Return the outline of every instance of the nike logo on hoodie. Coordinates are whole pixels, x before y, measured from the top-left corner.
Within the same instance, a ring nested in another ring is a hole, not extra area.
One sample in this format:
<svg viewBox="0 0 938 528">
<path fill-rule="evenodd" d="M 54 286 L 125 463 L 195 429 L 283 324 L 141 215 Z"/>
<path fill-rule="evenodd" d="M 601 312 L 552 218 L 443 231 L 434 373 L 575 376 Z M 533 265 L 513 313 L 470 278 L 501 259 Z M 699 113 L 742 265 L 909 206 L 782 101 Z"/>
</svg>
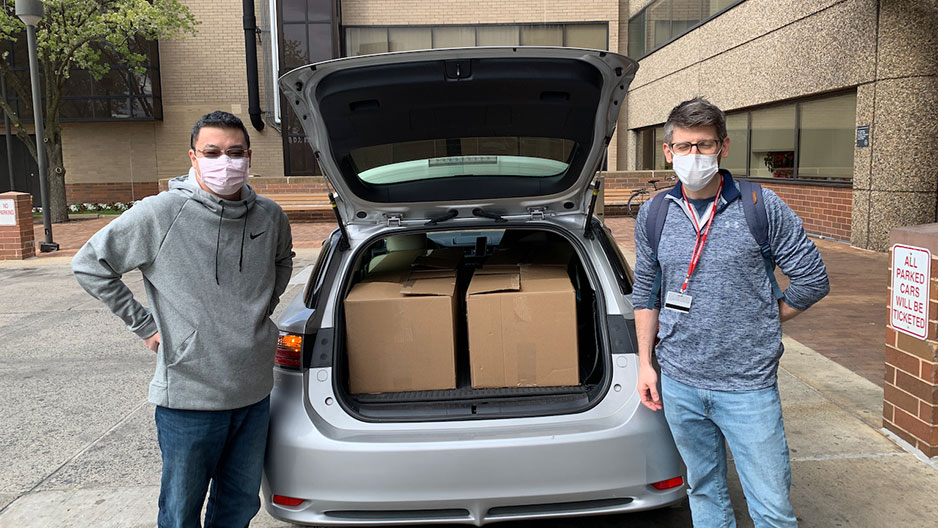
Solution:
<svg viewBox="0 0 938 528">
<path fill-rule="evenodd" d="M 252 240 L 264 234 L 267 231 L 263 231 L 259 233 L 250 233 L 250 239 Z"/>
</svg>

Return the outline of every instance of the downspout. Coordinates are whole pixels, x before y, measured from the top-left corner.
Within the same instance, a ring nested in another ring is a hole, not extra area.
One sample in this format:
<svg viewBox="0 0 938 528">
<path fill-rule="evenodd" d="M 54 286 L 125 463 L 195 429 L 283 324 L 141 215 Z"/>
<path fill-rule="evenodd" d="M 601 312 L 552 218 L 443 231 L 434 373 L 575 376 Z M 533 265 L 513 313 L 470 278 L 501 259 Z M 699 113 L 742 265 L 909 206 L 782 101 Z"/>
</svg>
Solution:
<svg viewBox="0 0 938 528">
<path fill-rule="evenodd" d="M 258 73 L 256 34 L 257 29 L 254 5 L 254 0 L 243 0 L 243 26 L 245 34 L 245 51 L 249 104 L 249 113 L 252 125 L 258 132 L 265 127 L 259 102 Z"/>
</svg>

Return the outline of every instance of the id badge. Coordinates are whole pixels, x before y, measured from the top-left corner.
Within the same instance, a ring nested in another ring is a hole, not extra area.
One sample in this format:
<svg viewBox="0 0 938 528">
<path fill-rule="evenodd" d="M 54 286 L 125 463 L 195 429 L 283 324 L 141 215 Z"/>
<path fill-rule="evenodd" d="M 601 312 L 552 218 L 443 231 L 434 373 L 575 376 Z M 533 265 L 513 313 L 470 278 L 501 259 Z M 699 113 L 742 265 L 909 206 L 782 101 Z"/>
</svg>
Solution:
<svg viewBox="0 0 938 528">
<path fill-rule="evenodd" d="M 692 300 L 691 296 L 676 292 L 671 291 L 667 293 L 665 301 L 665 308 L 677 311 L 683 313 L 689 313 Z"/>
</svg>

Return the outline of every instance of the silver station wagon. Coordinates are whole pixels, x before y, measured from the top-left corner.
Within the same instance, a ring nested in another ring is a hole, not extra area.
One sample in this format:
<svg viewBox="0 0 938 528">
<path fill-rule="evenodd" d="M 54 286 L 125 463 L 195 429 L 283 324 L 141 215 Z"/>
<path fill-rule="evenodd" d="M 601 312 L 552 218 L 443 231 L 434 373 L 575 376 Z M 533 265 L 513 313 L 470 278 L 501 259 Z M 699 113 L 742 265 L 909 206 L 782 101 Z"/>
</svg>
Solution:
<svg viewBox="0 0 938 528">
<path fill-rule="evenodd" d="M 358 525 L 449 523 L 480 525 L 497 521 L 617 513 L 657 508 L 684 500 L 684 469 L 662 414 L 642 407 L 636 390 L 638 366 L 629 269 L 608 229 L 593 214 L 599 182 L 595 180 L 614 130 L 621 103 L 638 65 L 624 56 L 596 50 L 515 47 L 450 49 L 363 56 L 308 65 L 282 76 L 281 87 L 302 124 L 318 164 L 335 191 L 338 227 L 325 243 L 304 290 L 281 316 L 263 491 L 269 514 L 295 524 Z"/>
</svg>

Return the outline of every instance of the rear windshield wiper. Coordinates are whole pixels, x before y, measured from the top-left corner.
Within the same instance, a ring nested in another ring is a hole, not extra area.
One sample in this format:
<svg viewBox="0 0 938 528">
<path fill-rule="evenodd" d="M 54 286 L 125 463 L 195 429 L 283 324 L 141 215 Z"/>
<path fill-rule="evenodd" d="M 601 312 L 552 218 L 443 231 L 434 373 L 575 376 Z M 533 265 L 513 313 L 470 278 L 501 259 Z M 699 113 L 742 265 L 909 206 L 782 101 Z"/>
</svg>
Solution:
<svg viewBox="0 0 938 528">
<path fill-rule="evenodd" d="M 475 208 L 472 210 L 472 214 L 477 217 L 487 218 L 494 219 L 496 223 L 504 223 L 508 221 L 498 214 L 487 212 L 481 208 Z"/>
<path fill-rule="evenodd" d="M 449 220 L 458 216 L 459 211 L 455 209 L 451 209 L 446 213 L 438 217 L 432 218 L 427 222 L 423 225 L 435 225 L 441 222 Z"/>
</svg>

